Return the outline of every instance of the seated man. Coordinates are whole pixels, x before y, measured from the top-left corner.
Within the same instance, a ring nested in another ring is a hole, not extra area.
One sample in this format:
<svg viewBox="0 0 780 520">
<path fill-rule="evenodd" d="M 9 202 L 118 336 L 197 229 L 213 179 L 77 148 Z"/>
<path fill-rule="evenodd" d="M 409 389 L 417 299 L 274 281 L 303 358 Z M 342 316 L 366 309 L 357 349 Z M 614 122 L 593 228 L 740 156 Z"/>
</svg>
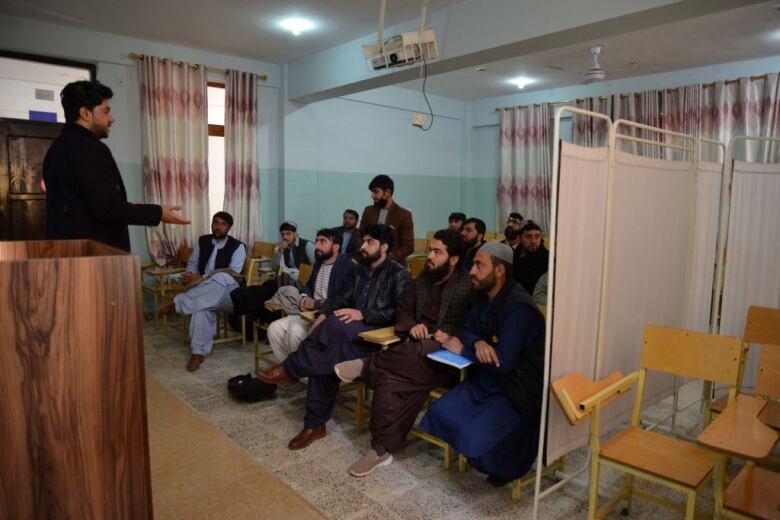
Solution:
<svg viewBox="0 0 780 520">
<path fill-rule="evenodd" d="M 334 371 L 334 365 L 342 361 L 368 356 L 380 348 L 361 340 L 358 335 L 362 331 L 385 327 L 393 323 L 395 307 L 411 283 L 410 274 L 405 268 L 390 258 L 393 238 L 391 229 L 383 224 L 365 228 L 361 247 L 362 263 L 355 271 L 348 284 L 343 287 L 336 296 L 326 299 L 321 309 L 321 314 L 312 325 L 309 335 L 282 364 L 257 371 L 257 377 L 269 384 L 294 384 L 299 378 L 308 377 L 304 429 L 288 443 L 288 448 L 294 450 L 304 448 L 326 435 L 325 423 L 331 417 L 340 382 Z"/>
<path fill-rule="evenodd" d="M 508 217 L 506 222 L 506 226 L 512 228 L 519 233 L 523 225 L 523 217 L 520 213 L 516 212 L 511 212 Z"/>
<path fill-rule="evenodd" d="M 434 402 L 419 425 L 422 429 L 452 445 L 456 451 L 466 456 L 472 467 L 489 475 L 488 481 L 496 486 L 503 485 L 525 474 L 532 465 L 537 452 L 543 381 L 544 347 L 544 319 L 526 291 L 511 280 L 513 252 L 507 245 L 493 241 L 485 244 L 477 254 L 471 272 L 471 284 L 480 294 L 467 316 L 461 334 L 443 342 L 444 347 L 475 362 L 468 378 Z"/>
<path fill-rule="evenodd" d="M 315 261 L 312 274 L 305 286 L 301 291 L 301 297 L 298 303 L 298 311 L 319 310 L 325 299 L 334 296 L 352 274 L 354 265 L 350 259 L 340 255 L 341 234 L 333 229 L 323 229 L 317 232 L 315 243 Z M 310 324 L 298 315 L 289 315 L 271 323 L 268 329 L 268 339 L 272 350 L 279 363 L 283 362 L 291 352 L 295 351 L 308 333 Z"/>
<path fill-rule="evenodd" d="M 544 245 L 541 228 L 530 219 L 520 231 L 520 245 L 514 250 L 513 273 L 514 278 L 529 294 L 533 294 L 537 281 L 548 269 L 549 253 Z"/>
<path fill-rule="evenodd" d="M 467 250 L 464 258 L 461 264 L 461 268 L 468 272 L 471 268 L 473 263 L 474 257 L 479 249 L 484 243 L 484 237 L 486 230 L 486 224 L 480 219 L 472 217 L 465 220 L 461 232 L 465 242 L 465 246 Z"/>
<path fill-rule="evenodd" d="M 197 371 L 206 356 L 211 351 L 216 330 L 216 310 L 232 310 L 230 293 L 239 287 L 239 282 L 243 282 L 241 274 L 246 256 L 246 246 L 227 234 L 234 223 L 231 214 L 220 211 L 213 216 L 210 235 L 201 236 L 194 248 L 187 265 L 186 272 L 182 277 L 183 284 L 200 283 L 177 295 L 170 301 L 162 303 L 158 310 L 158 314 L 169 314 L 174 308 L 179 314 L 191 315 L 189 330 L 191 341 L 191 356 L 187 366 L 188 371 Z"/>
<path fill-rule="evenodd" d="M 451 387 L 458 382 L 459 372 L 454 368 L 427 358 L 427 354 L 441 348 L 441 342 L 459 333 L 471 300 L 471 290 L 468 273 L 456 267 L 464 251 L 463 240 L 458 231 L 451 229 L 436 231 L 431 240 L 430 248 L 422 275 L 416 278 L 395 311 L 395 330 L 398 335 L 408 335 L 410 341 L 377 352 L 367 359 L 358 359 L 340 363 L 335 366 L 336 375 L 348 382 L 360 377 L 374 391 L 370 421 L 372 436 L 371 449 L 348 470 L 354 476 L 366 476 L 376 468 L 392 462 L 394 453 L 398 451 L 432 389 L 440 387 Z"/>
<path fill-rule="evenodd" d="M 299 237 L 297 231 L 297 225 L 294 221 L 288 220 L 280 225 L 279 230 L 281 238 L 275 248 L 271 266 L 272 270 L 279 271 L 281 266 L 282 273 L 264 282 L 260 285 L 238 288 L 231 293 L 234 311 L 238 315 L 249 314 L 249 321 L 256 319 L 263 323 L 269 323 L 281 316 L 281 313 L 272 312 L 265 308 L 265 302 L 273 297 L 281 284 L 297 281 L 297 271 L 302 262 L 313 266 L 315 260 L 314 256 L 314 244 L 307 240 Z"/>
<path fill-rule="evenodd" d="M 362 244 L 360 237 L 360 233 L 357 228 L 357 224 L 359 216 L 356 210 L 350 209 L 346 209 L 343 214 L 342 221 L 342 225 L 333 229 L 342 234 L 341 246 L 341 250 L 340 254 L 356 261 L 360 260 L 360 247 Z"/>
<path fill-rule="evenodd" d="M 466 219 L 466 215 L 461 212 L 454 212 L 449 215 L 448 220 L 448 225 L 449 229 L 452 229 L 458 232 L 462 230 L 463 223 Z"/>
</svg>

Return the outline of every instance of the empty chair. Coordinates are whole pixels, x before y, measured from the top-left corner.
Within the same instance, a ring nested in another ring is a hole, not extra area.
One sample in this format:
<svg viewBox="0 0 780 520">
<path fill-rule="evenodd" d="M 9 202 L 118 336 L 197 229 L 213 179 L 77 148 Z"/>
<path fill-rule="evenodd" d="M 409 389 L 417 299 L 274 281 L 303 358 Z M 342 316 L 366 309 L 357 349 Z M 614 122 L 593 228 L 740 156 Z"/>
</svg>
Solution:
<svg viewBox="0 0 780 520">
<path fill-rule="evenodd" d="M 740 364 L 746 347 L 739 338 L 728 337 L 657 326 L 646 326 L 639 371 L 618 379 L 619 375 L 613 374 L 609 379 L 598 383 L 590 382 L 583 376 L 576 378 L 569 376 L 553 384 L 553 389 L 570 422 L 574 423 L 586 417 L 590 416 L 590 436 L 591 472 L 588 516 L 590 520 L 603 517 L 623 500 L 629 513 L 633 496 L 642 497 L 685 512 L 685 519 L 694 518 L 697 493 L 712 474 L 715 463 L 714 455 L 706 449 L 676 438 L 640 428 L 643 392 L 648 371 L 656 371 L 728 385 L 730 401 L 736 395 Z M 602 445 L 600 438 L 600 417 L 602 408 L 628 389 L 636 382 L 636 392 L 630 425 Z M 626 473 L 625 487 L 601 507 L 598 506 L 599 475 L 603 465 Z M 684 504 L 655 496 L 635 486 L 635 477 L 663 485 L 686 494 L 688 499 Z"/>
</svg>

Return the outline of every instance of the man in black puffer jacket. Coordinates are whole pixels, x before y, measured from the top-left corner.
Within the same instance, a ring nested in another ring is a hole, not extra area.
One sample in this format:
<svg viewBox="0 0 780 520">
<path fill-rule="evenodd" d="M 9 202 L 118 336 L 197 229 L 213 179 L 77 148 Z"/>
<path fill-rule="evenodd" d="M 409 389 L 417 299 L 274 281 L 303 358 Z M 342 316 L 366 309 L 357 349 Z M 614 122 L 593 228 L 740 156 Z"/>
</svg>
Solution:
<svg viewBox="0 0 780 520">
<path fill-rule="evenodd" d="M 283 363 L 257 372 L 257 377 L 269 384 L 293 384 L 300 378 L 309 377 L 303 430 L 289 442 L 288 447 L 294 450 L 304 448 L 326 435 L 325 424 L 332 414 L 340 382 L 334 371 L 335 364 L 360 357 L 367 357 L 380 348 L 376 345 L 362 341 L 357 334 L 364 331 L 393 325 L 395 308 L 412 282 L 410 272 L 390 257 L 393 240 L 391 227 L 379 224 L 364 229 L 361 250 L 362 261 L 349 282 L 334 297 L 326 299 L 321 308 L 321 314 L 312 325 L 309 335 Z"/>
</svg>

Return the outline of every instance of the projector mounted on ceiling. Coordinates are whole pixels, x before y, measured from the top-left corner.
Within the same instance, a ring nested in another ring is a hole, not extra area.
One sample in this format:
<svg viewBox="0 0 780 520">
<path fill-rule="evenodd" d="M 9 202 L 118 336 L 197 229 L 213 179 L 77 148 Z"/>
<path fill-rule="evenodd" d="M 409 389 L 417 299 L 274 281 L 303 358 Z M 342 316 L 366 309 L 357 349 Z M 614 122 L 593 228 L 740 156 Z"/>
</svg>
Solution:
<svg viewBox="0 0 780 520">
<path fill-rule="evenodd" d="M 420 17 L 419 30 L 406 32 L 386 39 L 383 38 L 384 23 L 386 0 L 381 0 L 378 34 L 376 42 L 362 45 L 364 57 L 370 69 L 377 70 L 414 64 L 422 60 L 427 61 L 437 58 L 438 52 L 434 31 L 431 27 L 425 28 L 428 0 L 423 0 Z"/>
</svg>

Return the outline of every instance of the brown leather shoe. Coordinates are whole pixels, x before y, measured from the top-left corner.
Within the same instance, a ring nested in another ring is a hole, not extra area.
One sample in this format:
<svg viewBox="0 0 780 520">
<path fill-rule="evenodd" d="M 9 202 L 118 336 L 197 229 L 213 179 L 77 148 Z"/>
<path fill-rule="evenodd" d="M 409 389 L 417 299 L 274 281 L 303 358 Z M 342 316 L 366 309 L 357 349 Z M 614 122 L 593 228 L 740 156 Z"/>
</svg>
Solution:
<svg viewBox="0 0 780 520">
<path fill-rule="evenodd" d="M 204 359 L 203 355 L 196 354 L 192 354 L 190 359 L 187 365 L 186 369 L 191 372 L 193 371 L 197 371 Z"/>
<path fill-rule="evenodd" d="M 260 380 L 269 384 L 290 385 L 294 384 L 298 381 L 291 377 L 286 373 L 282 364 L 271 367 L 257 370 L 256 375 Z"/>
<path fill-rule="evenodd" d="M 326 436 L 326 426 L 323 424 L 313 428 L 305 428 L 288 443 L 288 448 L 291 450 L 297 450 L 305 448 L 315 441 Z"/>
</svg>

